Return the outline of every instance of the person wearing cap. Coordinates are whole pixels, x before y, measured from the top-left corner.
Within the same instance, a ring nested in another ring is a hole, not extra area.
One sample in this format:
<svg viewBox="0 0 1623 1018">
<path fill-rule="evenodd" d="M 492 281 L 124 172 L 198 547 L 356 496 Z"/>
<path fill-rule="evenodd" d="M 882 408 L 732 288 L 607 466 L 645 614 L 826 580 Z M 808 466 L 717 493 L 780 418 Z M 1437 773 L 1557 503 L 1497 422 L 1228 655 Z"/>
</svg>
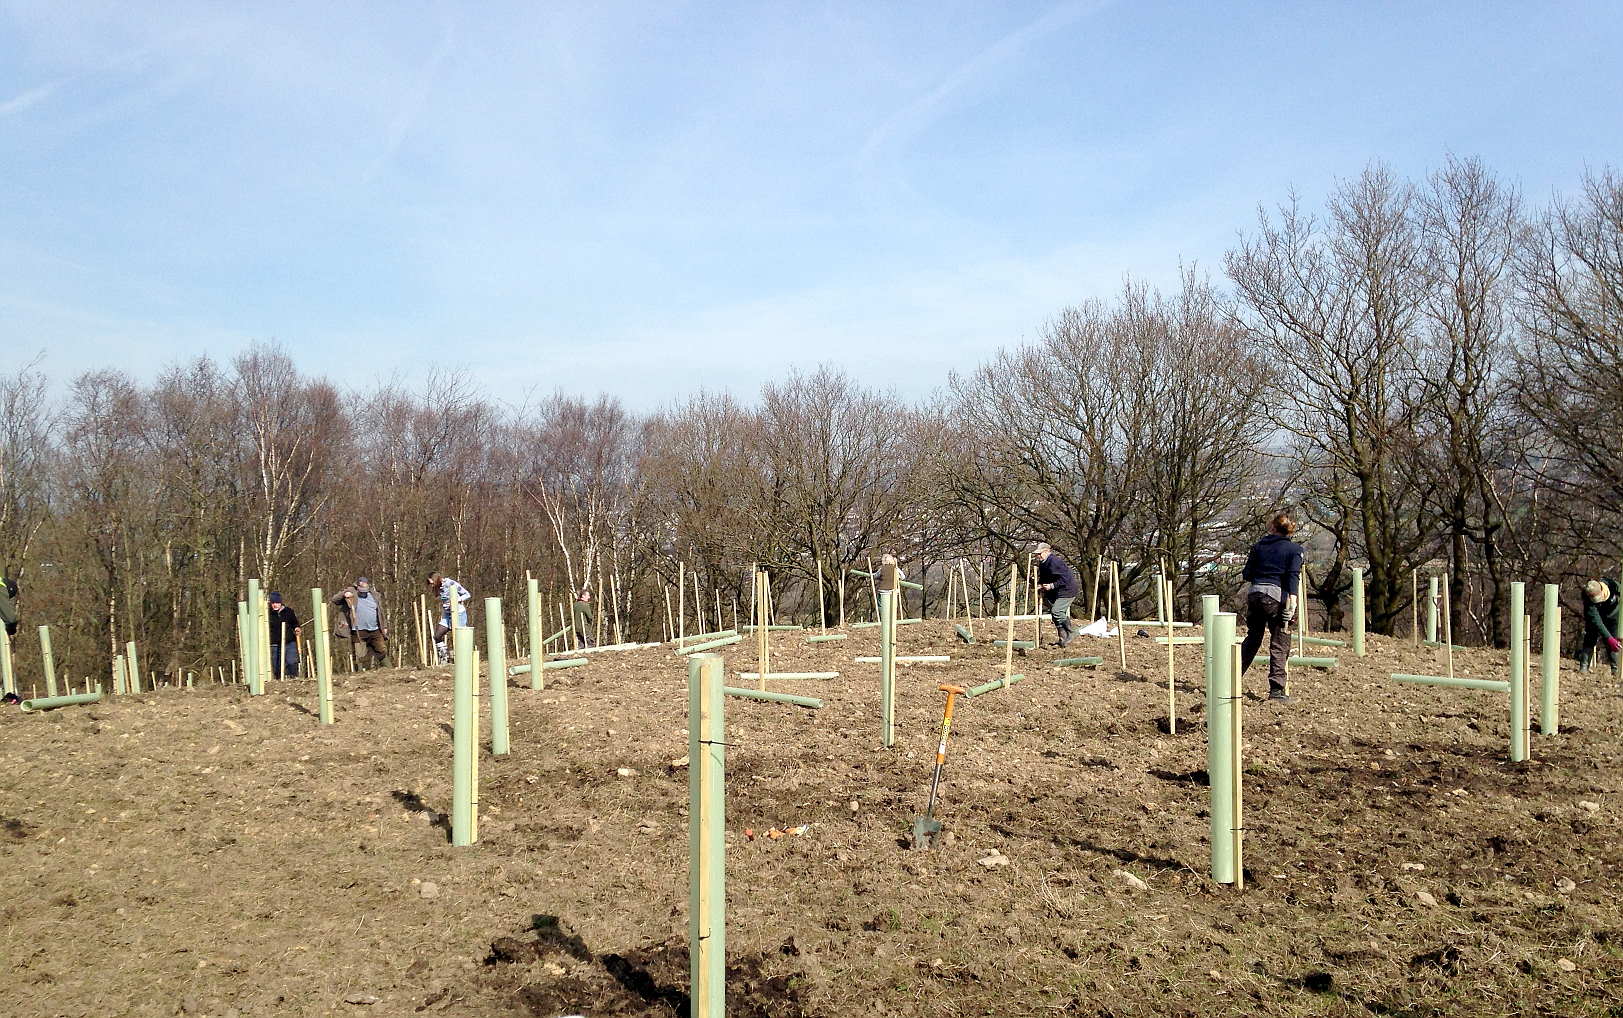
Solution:
<svg viewBox="0 0 1623 1018">
<path fill-rule="evenodd" d="M 1615 666 L 1623 644 L 1619 638 L 1619 585 L 1611 576 L 1600 580 L 1590 580 L 1585 587 L 1584 633 L 1579 658 L 1579 669 L 1584 672 L 1590 668 L 1599 649 L 1605 646 L 1607 664 Z"/>
<path fill-rule="evenodd" d="M 374 658 L 378 665 L 387 665 L 387 629 L 380 597 L 371 587 L 369 579 L 365 576 L 358 578 L 354 586 L 353 619 L 353 636 L 357 664 L 363 671 L 373 667 Z"/>
<path fill-rule="evenodd" d="M 1070 607 L 1079 589 L 1077 577 L 1069 563 L 1046 542 L 1039 542 L 1035 549 L 1040 594 L 1055 627 L 1059 646 L 1066 647 L 1073 638 Z"/>
<path fill-rule="evenodd" d="M 329 600 L 334 649 L 349 652 L 353 661 L 355 632 L 355 622 L 356 588 L 352 585 L 344 588 Z"/>
<path fill-rule="evenodd" d="M 284 604 L 281 593 L 273 592 L 268 597 L 268 614 L 271 642 L 270 658 L 273 678 L 293 678 L 298 676 L 299 658 L 297 648 L 297 639 L 301 629 L 299 621 L 293 610 Z"/>
<path fill-rule="evenodd" d="M 1242 647 L 1242 677 L 1260 651 L 1265 631 L 1269 638 L 1269 700 L 1287 704 L 1293 700 L 1286 692 L 1286 672 L 1291 650 L 1291 626 L 1297 612 L 1299 583 L 1304 555 L 1303 547 L 1291 540 L 1297 525 L 1289 514 L 1281 511 L 1270 520 L 1269 532 L 1252 547 L 1242 573 L 1248 587 L 1245 598 L 1247 630 Z"/>
<path fill-rule="evenodd" d="M 572 606 L 574 628 L 579 647 L 592 647 L 595 621 L 595 615 L 591 600 L 591 592 L 589 588 L 582 588 L 578 593 Z"/>
</svg>

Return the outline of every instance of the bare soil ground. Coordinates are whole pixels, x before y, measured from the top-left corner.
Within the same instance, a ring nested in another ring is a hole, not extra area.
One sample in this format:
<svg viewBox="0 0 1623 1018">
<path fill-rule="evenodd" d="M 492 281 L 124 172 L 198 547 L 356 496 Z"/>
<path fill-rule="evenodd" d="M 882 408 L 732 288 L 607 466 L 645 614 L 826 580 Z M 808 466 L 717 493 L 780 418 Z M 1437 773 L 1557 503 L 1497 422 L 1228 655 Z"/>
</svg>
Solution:
<svg viewBox="0 0 1623 1018">
<path fill-rule="evenodd" d="M 1389 672 L 1439 670 L 1438 653 L 1372 637 L 1370 657 L 1293 677 L 1296 705 L 1249 704 L 1246 714 L 1247 875 L 1243 894 L 1209 882 L 1199 647 L 1179 648 L 1180 727 L 1167 735 L 1164 649 L 1130 638 L 1128 669 L 1116 670 L 1113 641 L 1079 641 L 1107 659 L 1099 672 L 1052 668 L 1050 648 L 1017 663 L 1027 682 L 961 704 L 939 812 L 950 842 L 924 854 L 902 848 L 912 817 L 923 810 L 942 700 L 936 684 L 990 679 L 1002 660 L 989 645 L 960 646 L 944 622 L 903 628 L 903 653 L 952 653 L 952 663 L 900 669 L 897 747 L 879 746 L 877 667 L 850 660 L 877 651 L 874 629 L 814 647 L 792 632 L 774 637 L 779 670 L 841 670 L 841 679 L 780 684 L 827 700 L 821 711 L 728 699 L 729 1013 L 741 1016 L 925 1015 L 1623 1015 L 1623 893 L 1617 685 L 1608 675 L 1564 673 L 1561 735 L 1534 738 L 1530 764 L 1507 763 L 1507 706 L 1503 694 L 1397 686 Z M 317 726 L 310 682 L 276 683 L 259 699 L 234 686 L 170 690 L 42 715 L 1 716 L 0 861 L 4 863 L 2 1013 L 13 1015 L 666 1015 L 686 1013 L 686 669 L 664 649 L 599 655 L 590 666 L 549 674 L 546 690 L 512 687 L 512 755 L 483 760 L 481 842 L 468 849 L 448 846 L 451 692 L 447 670 L 341 677 L 335 726 Z M 1502 678 L 1503 652 L 1458 653 L 1459 674 Z M 753 669 L 747 643 L 726 650 L 730 669 Z M 802 823 L 807 834 L 771 840 L 760 833 Z M 995 849 L 1008 865 L 981 865 Z"/>
</svg>

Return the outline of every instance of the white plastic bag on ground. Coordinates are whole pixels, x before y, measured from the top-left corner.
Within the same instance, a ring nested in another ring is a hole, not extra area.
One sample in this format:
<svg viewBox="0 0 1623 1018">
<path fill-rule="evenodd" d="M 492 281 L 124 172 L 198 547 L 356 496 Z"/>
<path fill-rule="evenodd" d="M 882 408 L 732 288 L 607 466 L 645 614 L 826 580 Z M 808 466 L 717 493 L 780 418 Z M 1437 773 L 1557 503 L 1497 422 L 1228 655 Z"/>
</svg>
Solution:
<svg viewBox="0 0 1623 1018">
<path fill-rule="evenodd" d="M 1108 618 L 1100 618 L 1078 631 L 1079 635 L 1094 637 L 1111 637 L 1117 635 L 1117 631 L 1110 626 Z"/>
</svg>

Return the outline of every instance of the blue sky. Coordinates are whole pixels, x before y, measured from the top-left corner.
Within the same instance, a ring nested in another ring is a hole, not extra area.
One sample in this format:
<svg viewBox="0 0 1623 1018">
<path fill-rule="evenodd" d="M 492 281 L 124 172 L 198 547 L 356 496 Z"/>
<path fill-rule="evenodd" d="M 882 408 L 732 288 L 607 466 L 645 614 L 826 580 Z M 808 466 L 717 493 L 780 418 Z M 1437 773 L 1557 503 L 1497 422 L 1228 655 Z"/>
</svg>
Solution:
<svg viewBox="0 0 1623 1018">
<path fill-rule="evenodd" d="M 825 361 L 912 396 L 1036 331 L 1061 306 L 1114 292 L 1125 273 L 1168 285 L 1184 260 L 1219 272 L 1223 249 L 1293 186 L 1312 201 L 1375 158 L 1419 177 L 1452 153 L 1478 156 L 1538 202 L 1576 187 L 1586 167 L 1623 166 L 1623 3 L 1417 3 L 708 4 L 13 2 L 0 4 L 0 371 L 44 349 L 51 376 L 113 366 L 147 379 L 164 363 L 206 352 L 225 358 L 257 339 L 280 341 L 306 369 L 358 388 L 392 375 L 418 381 L 434 363 L 467 368 L 493 397 L 518 402 L 534 391 L 607 392 L 647 409 L 706 386 L 750 397 L 762 381 Z"/>
</svg>

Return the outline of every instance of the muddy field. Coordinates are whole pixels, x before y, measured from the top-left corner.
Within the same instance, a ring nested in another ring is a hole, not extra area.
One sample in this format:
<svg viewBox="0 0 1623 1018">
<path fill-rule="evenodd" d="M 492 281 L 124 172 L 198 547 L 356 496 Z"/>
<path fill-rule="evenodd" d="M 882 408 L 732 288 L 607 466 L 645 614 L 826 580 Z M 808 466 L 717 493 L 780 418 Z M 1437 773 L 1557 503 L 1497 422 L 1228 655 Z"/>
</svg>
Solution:
<svg viewBox="0 0 1623 1018">
<path fill-rule="evenodd" d="M 929 854 L 902 847 L 912 818 L 923 809 L 942 701 L 936 683 L 984 681 L 1002 662 L 990 645 L 959 646 L 944 622 L 902 628 L 902 653 L 953 653 L 952 663 L 900 668 L 897 747 L 879 746 L 877 667 L 850 660 L 877 651 L 876 630 L 854 630 L 848 642 L 808 646 L 793 632 L 774 638 L 777 670 L 841 670 L 841 679 L 781 684 L 826 699 L 821 711 L 728 699 L 729 1014 L 744 1016 L 955 1015 L 1623 1015 L 1623 894 L 1617 684 L 1565 669 L 1561 735 L 1533 738 L 1533 762 L 1509 765 L 1504 695 L 1395 685 L 1388 672 L 1438 670 L 1436 653 L 1373 637 L 1368 658 L 1293 676 L 1294 706 L 1252 702 L 1246 712 L 1247 889 L 1241 894 L 1209 882 L 1199 647 L 1179 648 L 1179 732 L 1166 735 L 1165 649 L 1130 638 L 1128 670 L 1115 669 L 1114 642 L 1081 640 L 1081 652 L 1108 655 L 1099 672 L 1052 668 L 1047 648 L 1018 663 L 1027 682 L 961 704 L 939 813 L 950 837 Z M 449 847 L 451 687 L 447 670 L 340 677 L 336 726 L 317 726 L 310 682 L 275 683 L 257 700 L 237 686 L 168 690 L 91 707 L 0 717 L 5 1015 L 665 1015 L 686 1013 L 686 669 L 666 650 L 603 654 L 587 667 L 549 674 L 546 690 L 512 687 L 512 755 L 482 760 L 480 844 Z M 1459 675 L 1503 678 L 1504 654 L 1470 650 L 1456 656 Z M 753 669 L 751 651 L 728 647 L 729 668 Z M 773 839 L 765 831 L 803 824 L 806 834 Z"/>
</svg>

